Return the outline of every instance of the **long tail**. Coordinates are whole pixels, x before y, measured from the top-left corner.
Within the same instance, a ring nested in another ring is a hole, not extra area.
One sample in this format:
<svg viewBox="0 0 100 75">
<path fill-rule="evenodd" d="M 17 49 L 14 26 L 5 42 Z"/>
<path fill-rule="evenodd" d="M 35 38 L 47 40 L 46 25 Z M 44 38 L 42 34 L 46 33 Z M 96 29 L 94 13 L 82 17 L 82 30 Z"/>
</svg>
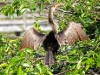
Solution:
<svg viewBox="0 0 100 75">
<path fill-rule="evenodd" d="M 45 65 L 53 65 L 54 64 L 54 60 L 52 51 L 48 50 L 50 51 L 46 51 L 46 53 L 43 63 Z"/>
</svg>

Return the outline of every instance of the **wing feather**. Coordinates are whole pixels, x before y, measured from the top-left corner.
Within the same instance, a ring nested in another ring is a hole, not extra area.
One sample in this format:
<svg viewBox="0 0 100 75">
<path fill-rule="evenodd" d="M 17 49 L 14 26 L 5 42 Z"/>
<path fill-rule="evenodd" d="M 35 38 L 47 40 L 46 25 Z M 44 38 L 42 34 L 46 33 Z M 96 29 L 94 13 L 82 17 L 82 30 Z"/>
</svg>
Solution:
<svg viewBox="0 0 100 75">
<path fill-rule="evenodd" d="M 89 39 L 89 38 L 86 34 L 82 29 L 82 27 L 79 23 L 71 22 L 70 22 L 63 31 L 62 31 L 57 34 L 55 34 L 55 38 L 56 37 L 59 44 L 64 44 L 73 45 L 71 44 L 75 43 L 75 41 L 83 40 L 81 41 Z"/>
<path fill-rule="evenodd" d="M 31 49 L 35 49 L 39 46 L 42 45 L 43 42 L 46 36 L 45 34 L 42 34 L 38 32 L 33 28 L 30 28 L 24 35 L 21 42 L 20 46 L 20 50 L 26 47 L 33 48 Z"/>
</svg>

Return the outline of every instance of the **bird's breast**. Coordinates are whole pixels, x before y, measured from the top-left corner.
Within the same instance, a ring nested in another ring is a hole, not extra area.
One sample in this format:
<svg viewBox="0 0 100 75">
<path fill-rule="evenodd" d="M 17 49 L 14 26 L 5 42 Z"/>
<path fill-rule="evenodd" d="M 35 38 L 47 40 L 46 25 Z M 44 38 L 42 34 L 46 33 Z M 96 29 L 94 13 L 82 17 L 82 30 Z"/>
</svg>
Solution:
<svg viewBox="0 0 100 75">
<path fill-rule="evenodd" d="M 55 37 L 53 32 L 50 32 L 47 36 L 43 43 L 43 46 L 46 51 L 49 50 L 51 50 L 53 52 L 57 52 L 57 51 L 59 47 L 59 45 L 57 39 Z"/>
</svg>

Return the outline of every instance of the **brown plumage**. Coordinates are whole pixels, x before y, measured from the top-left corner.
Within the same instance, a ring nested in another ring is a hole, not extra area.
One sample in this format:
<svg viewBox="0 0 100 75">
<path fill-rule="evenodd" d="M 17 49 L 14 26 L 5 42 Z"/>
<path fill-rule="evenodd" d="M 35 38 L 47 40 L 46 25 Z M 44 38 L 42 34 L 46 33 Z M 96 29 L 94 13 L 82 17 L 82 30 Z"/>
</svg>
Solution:
<svg viewBox="0 0 100 75">
<path fill-rule="evenodd" d="M 34 28 L 30 28 L 25 34 L 22 39 L 20 47 L 20 50 L 26 47 L 32 48 L 34 50 L 39 46 L 43 45 L 44 49 L 45 49 L 46 53 L 44 60 L 43 64 L 44 63 L 46 65 L 52 65 L 54 63 L 53 54 L 56 53 L 60 46 L 62 44 L 73 45 L 71 44 L 75 43 L 75 41 L 85 40 L 89 39 L 85 32 L 83 31 L 81 27 L 83 27 L 79 24 L 74 22 L 70 22 L 66 27 L 65 29 L 58 33 L 58 29 L 56 24 L 53 20 L 53 11 L 54 11 L 56 7 L 60 6 L 60 4 L 56 4 L 58 5 L 55 5 L 51 7 L 50 7 L 48 16 L 48 20 L 51 25 L 52 29 L 52 31 L 48 34 L 44 34 L 37 32 Z"/>
</svg>

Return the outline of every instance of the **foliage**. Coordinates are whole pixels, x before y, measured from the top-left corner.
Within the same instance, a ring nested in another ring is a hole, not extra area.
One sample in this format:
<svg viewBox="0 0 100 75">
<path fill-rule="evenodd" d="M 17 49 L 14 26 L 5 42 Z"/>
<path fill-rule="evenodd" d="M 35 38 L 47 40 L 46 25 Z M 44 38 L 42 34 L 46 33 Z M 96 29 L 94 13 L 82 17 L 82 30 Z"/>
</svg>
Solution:
<svg viewBox="0 0 100 75">
<path fill-rule="evenodd" d="M 59 26 L 59 31 L 61 31 L 66 25 L 69 21 L 73 21 L 81 23 L 83 25 L 84 29 L 92 39 L 83 42 L 81 41 L 76 43 L 72 46 L 64 46 L 66 45 L 61 46 L 58 53 L 54 56 L 55 58 L 55 64 L 51 66 L 46 66 L 42 64 L 42 61 L 45 54 L 45 52 L 42 47 L 38 48 L 38 49 L 33 51 L 32 49 L 26 48 L 21 51 L 17 51 L 19 50 L 20 38 L 13 40 L 8 38 L 4 38 L 3 35 L 0 35 L 0 75 L 62 75 L 80 75 L 91 74 L 95 75 L 96 74 L 100 74 L 100 32 L 100 11 L 99 13 L 100 7 L 100 1 L 98 0 L 56 0 L 51 0 L 53 1 L 47 0 L 13 0 L 13 2 L 12 3 L 7 5 L 0 10 L 1 13 L 7 16 L 14 17 L 14 14 L 18 15 L 16 16 L 21 16 L 25 11 L 29 10 L 33 12 L 35 12 L 39 7 L 40 12 L 43 12 L 45 7 L 46 7 L 54 2 L 55 3 L 63 3 L 63 4 L 55 15 L 55 16 L 59 21 L 58 20 Z M 39 26 L 37 23 L 34 23 L 35 28 L 40 31 Z M 90 35 L 93 34 L 93 36 Z"/>
<path fill-rule="evenodd" d="M 38 48 L 38 49 L 33 51 L 32 49 L 26 48 L 19 52 L 19 44 L 20 38 L 19 38 L 15 40 L 7 39 L 2 37 L 2 34 L 0 37 L 0 74 L 3 75 L 50 75 L 57 74 L 72 75 L 70 74 L 74 75 L 78 74 L 83 75 L 87 74 L 100 73 L 99 71 L 100 63 L 100 53 L 99 55 L 100 49 L 100 38 L 96 38 L 91 40 L 82 42 L 82 41 L 79 42 L 72 46 L 66 46 L 64 45 L 60 47 L 58 54 L 54 56 L 55 58 L 55 64 L 51 66 L 44 66 L 42 63 L 45 52 L 44 52 L 43 48 Z"/>
</svg>

